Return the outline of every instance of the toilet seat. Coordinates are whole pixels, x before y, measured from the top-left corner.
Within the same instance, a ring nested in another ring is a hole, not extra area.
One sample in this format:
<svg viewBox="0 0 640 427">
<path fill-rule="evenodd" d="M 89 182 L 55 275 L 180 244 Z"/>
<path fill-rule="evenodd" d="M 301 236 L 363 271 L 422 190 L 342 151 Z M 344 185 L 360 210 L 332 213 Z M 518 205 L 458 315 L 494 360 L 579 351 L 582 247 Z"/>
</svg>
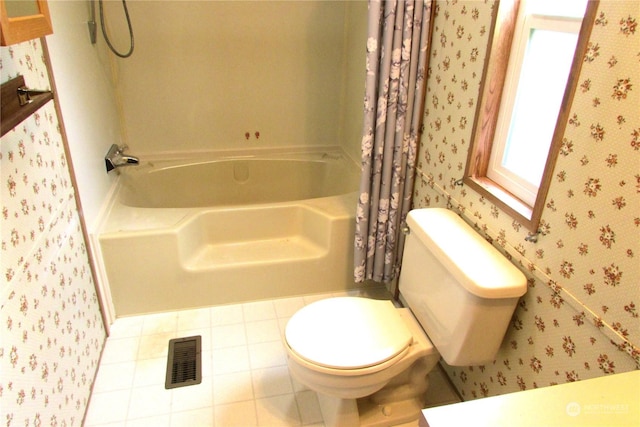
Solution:
<svg viewBox="0 0 640 427">
<path fill-rule="evenodd" d="M 339 370 L 357 370 L 381 365 L 405 353 L 413 340 L 412 334 L 391 301 L 352 297 L 340 297 L 317 301 L 302 308 L 288 322 L 285 332 L 285 339 L 292 352 L 302 359 L 316 366 Z"/>
</svg>

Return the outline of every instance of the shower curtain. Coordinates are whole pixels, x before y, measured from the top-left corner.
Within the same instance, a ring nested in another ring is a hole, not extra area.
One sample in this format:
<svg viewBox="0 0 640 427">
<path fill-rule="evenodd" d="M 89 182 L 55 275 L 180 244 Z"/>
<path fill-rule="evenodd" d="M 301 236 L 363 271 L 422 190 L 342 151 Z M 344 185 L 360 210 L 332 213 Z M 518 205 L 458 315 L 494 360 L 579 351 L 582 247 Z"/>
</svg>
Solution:
<svg viewBox="0 0 640 427">
<path fill-rule="evenodd" d="M 355 264 L 354 275 L 356 282 L 371 280 L 379 282 L 392 282 L 399 272 L 404 235 L 400 231 L 410 207 L 415 171 L 417 144 L 423 110 L 427 60 L 429 48 L 432 0 L 369 0 L 366 75 L 366 90 L 364 104 L 364 121 L 362 143 L 362 173 L 356 218 L 355 253 Z"/>
</svg>

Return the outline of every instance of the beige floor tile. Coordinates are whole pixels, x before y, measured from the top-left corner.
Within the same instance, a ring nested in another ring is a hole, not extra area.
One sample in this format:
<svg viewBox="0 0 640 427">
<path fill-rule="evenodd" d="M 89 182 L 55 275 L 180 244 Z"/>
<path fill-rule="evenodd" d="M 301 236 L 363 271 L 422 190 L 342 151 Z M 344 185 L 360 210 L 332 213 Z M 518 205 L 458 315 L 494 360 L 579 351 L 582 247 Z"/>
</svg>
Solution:
<svg viewBox="0 0 640 427">
<path fill-rule="evenodd" d="M 294 393 L 285 395 L 269 397 L 261 399 L 256 399 L 256 409 L 258 424 L 260 426 L 276 427 L 279 426 L 299 426 L 301 422 Z"/>
<path fill-rule="evenodd" d="M 214 417 L 216 426 L 233 427 L 250 427 L 257 426 L 257 419 L 256 415 L 255 404 L 253 400 L 250 401 L 240 402 L 218 405 L 214 406 Z"/>
<path fill-rule="evenodd" d="M 242 372 L 221 375 L 213 376 L 213 400 L 216 405 L 250 400 L 254 399 L 254 394 L 253 389 L 251 372 L 247 371 Z"/>
</svg>

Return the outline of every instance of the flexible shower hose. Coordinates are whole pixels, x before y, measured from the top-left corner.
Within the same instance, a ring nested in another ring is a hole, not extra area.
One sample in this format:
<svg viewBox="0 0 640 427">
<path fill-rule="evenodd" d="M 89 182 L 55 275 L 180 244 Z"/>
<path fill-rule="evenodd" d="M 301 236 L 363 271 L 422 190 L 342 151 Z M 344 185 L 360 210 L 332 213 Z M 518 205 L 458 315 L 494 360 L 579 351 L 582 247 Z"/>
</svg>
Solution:
<svg viewBox="0 0 640 427">
<path fill-rule="evenodd" d="M 129 51 L 123 54 L 118 51 L 112 44 L 108 36 L 106 31 L 103 10 L 103 0 L 99 0 L 99 9 L 101 25 L 102 32 L 106 42 L 110 50 L 116 55 L 122 58 L 126 58 L 132 55 L 134 48 L 134 38 L 132 26 L 131 21 L 126 3 L 126 0 L 122 0 L 123 7 L 126 18 L 130 36 L 130 47 Z"/>
</svg>

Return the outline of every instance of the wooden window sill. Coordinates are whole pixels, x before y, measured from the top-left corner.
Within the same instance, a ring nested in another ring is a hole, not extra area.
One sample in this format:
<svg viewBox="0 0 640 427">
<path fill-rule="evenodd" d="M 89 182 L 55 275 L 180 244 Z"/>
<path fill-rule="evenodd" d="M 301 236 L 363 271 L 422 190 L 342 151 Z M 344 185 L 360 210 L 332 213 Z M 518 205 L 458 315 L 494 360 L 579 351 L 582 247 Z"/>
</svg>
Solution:
<svg viewBox="0 0 640 427">
<path fill-rule="evenodd" d="M 464 183 L 468 185 L 483 196 L 485 197 L 505 211 L 526 227 L 532 231 L 536 231 L 537 225 L 532 223 L 533 213 L 533 208 L 520 200 L 488 178 L 484 177 L 473 177 L 469 176 L 464 178 Z"/>
</svg>

